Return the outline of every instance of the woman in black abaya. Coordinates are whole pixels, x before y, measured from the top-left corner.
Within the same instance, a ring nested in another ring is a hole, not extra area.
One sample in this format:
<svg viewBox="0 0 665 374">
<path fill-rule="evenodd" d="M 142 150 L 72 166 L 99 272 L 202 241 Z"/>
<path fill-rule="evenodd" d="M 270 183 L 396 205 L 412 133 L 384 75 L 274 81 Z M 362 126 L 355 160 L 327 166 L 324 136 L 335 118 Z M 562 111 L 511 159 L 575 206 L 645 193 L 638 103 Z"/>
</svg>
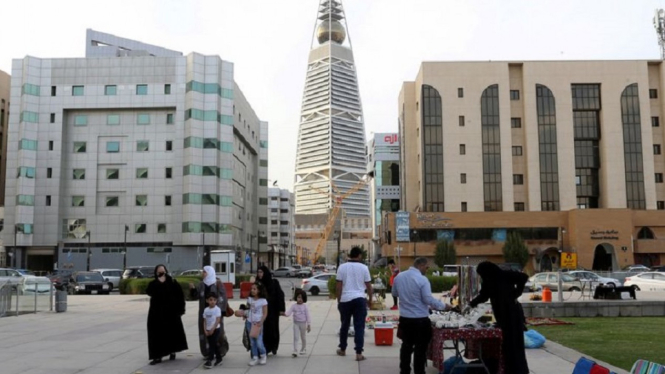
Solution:
<svg viewBox="0 0 665 374">
<path fill-rule="evenodd" d="M 147 323 L 149 357 L 151 366 L 160 363 L 163 357 L 169 355 L 171 360 L 175 359 L 176 353 L 188 349 L 187 342 L 181 317 L 185 312 L 185 299 L 182 289 L 176 280 L 169 275 L 164 265 L 156 265 L 154 272 L 154 279 L 149 284 L 146 292 L 150 297 L 150 304 Z"/>
<path fill-rule="evenodd" d="M 276 354 L 279 346 L 280 338 L 279 321 L 281 312 L 285 312 L 285 297 L 278 280 L 274 279 L 269 269 L 265 266 L 261 266 L 257 271 L 257 277 L 256 282 L 262 283 L 266 289 L 268 294 L 268 315 L 264 322 L 263 333 L 263 342 L 267 353 L 271 353 Z"/>
<path fill-rule="evenodd" d="M 525 354 L 524 339 L 524 331 L 526 331 L 525 320 L 522 305 L 516 300 L 522 293 L 528 279 L 527 275 L 521 272 L 503 270 L 493 263 L 486 261 L 479 264 L 476 271 L 482 277 L 482 283 L 479 295 L 470 302 L 471 308 L 490 299 L 497 326 L 502 330 L 503 339 L 502 344 L 502 354 L 505 368 L 504 372 L 512 374 L 528 374 L 529 370 Z"/>
</svg>

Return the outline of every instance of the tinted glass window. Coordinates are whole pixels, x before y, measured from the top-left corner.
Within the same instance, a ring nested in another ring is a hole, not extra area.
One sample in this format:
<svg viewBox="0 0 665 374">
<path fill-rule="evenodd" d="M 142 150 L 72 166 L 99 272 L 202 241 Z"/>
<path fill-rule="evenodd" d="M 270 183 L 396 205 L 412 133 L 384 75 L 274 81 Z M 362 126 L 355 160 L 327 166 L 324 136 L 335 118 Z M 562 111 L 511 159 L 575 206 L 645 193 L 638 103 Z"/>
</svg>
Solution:
<svg viewBox="0 0 665 374">
<path fill-rule="evenodd" d="M 499 94 L 498 92 L 499 86 L 496 84 L 488 87 L 484 90 L 481 99 L 481 123 L 483 159 L 483 173 L 484 207 L 485 211 L 502 211 L 502 198 L 500 138 Z"/>
<path fill-rule="evenodd" d="M 621 103 L 624 145 L 625 174 L 627 207 L 633 209 L 646 209 L 645 193 L 643 169 L 642 144 L 641 133 L 641 124 L 638 89 L 637 83 L 629 85 L 625 88 L 621 96 Z M 654 153 L 660 154 L 660 146 L 657 150 L 654 144 Z"/>
</svg>

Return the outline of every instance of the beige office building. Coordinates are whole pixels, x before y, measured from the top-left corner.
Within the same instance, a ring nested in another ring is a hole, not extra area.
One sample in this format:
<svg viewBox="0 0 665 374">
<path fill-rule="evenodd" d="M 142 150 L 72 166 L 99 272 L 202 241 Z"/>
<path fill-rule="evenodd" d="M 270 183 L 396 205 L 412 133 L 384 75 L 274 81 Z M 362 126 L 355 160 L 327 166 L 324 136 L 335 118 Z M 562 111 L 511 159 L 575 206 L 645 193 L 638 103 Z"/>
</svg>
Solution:
<svg viewBox="0 0 665 374">
<path fill-rule="evenodd" d="M 664 105 L 665 72 L 662 61 L 526 61 L 522 62 L 424 62 L 414 82 L 405 82 L 399 96 L 399 124 L 401 151 L 401 208 L 410 213 L 408 233 L 402 224 L 401 240 L 419 246 L 426 256 L 442 238 L 455 241 L 460 257 L 478 261 L 488 258 L 501 261 L 502 240 L 510 230 L 521 230 L 527 237 L 534 268 L 558 266 L 558 249 L 578 254 L 579 266 L 590 268 L 617 268 L 634 262 L 655 265 L 665 262 L 665 213 L 664 154 L 665 133 L 660 122 Z M 383 227 L 383 255 L 390 255 L 398 243 L 393 219 Z"/>
<path fill-rule="evenodd" d="M 4 196 L 6 172 L 7 139 L 8 119 L 9 115 L 10 99 L 11 76 L 3 71 L 0 71 L 0 221 L 1 219 L 0 232 L 4 223 Z M 5 248 L 2 244 L 2 240 L 0 240 L 0 267 L 7 266 L 9 262 L 7 256 Z"/>
</svg>

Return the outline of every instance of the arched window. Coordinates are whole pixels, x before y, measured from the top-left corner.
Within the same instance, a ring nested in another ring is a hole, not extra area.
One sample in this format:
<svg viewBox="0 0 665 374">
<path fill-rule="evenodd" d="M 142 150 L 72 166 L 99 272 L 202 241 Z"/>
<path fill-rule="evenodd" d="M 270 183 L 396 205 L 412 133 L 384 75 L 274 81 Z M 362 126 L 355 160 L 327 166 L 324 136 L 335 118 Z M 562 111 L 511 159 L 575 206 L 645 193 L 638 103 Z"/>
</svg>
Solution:
<svg viewBox="0 0 665 374">
<path fill-rule="evenodd" d="M 621 95 L 621 104 L 624 144 L 625 175 L 627 207 L 631 209 L 646 209 L 643 166 L 640 113 L 638 87 L 637 82 L 626 87 Z"/>
<path fill-rule="evenodd" d="M 499 96 L 498 83 L 487 87 L 483 92 L 481 98 L 481 124 L 482 138 L 483 160 L 483 173 L 484 207 L 484 211 L 502 211 L 501 159 L 500 148 L 501 150 L 500 135 Z"/>
<path fill-rule="evenodd" d="M 558 171 L 557 137 L 556 128 L 556 108 L 554 96 L 549 88 L 543 85 L 536 84 L 537 112 L 539 143 L 540 165 L 541 211 L 556 211 L 560 210 L 559 196 Z"/>
<path fill-rule="evenodd" d="M 653 232 L 650 228 L 646 227 L 642 227 L 638 233 L 637 238 L 640 239 L 655 239 L 654 233 Z"/>
<path fill-rule="evenodd" d="M 428 85 L 422 85 L 422 103 L 422 141 L 421 148 L 423 151 L 423 174 L 425 177 L 424 187 L 422 192 L 425 211 L 438 212 L 444 212 L 443 157 L 442 104 L 441 97 L 437 90 L 433 87 Z"/>
</svg>

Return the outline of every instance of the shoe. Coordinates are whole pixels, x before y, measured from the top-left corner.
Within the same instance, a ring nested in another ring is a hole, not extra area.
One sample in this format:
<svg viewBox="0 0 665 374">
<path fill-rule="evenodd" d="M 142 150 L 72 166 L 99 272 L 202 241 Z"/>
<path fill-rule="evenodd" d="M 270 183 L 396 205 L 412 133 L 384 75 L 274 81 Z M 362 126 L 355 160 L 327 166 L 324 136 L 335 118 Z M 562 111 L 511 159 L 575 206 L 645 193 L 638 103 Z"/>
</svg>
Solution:
<svg viewBox="0 0 665 374">
<path fill-rule="evenodd" d="M 161 358 L 159 359 L 155 359 L 150 362 L 150 365 L 154 365 L 158 364 L 162 362 Z"/>
<path fill-rule="evenodd" d="M 295 357 L 293 358 L 297 357 L 297 351 L 293 351 L 292 353 L 292 357 Z"/>
<path fill-rule="evenodd" d="M 267 353 L 266 355 L 260 356 L 259 363 L 261 365 L 265 365 L 267 362 Z"/>
<path fill-rule="evenodd" d="M 204 365 L 204 368 L 209 369 L 213 368 L 212 367 L 212 362 L 209 360 L 207 360 Z"/>
<path fill-rule="evenodd" d="M 258 358 L 256 357 L 252 357 L 252 358 L 248 364 L 250 366 L 254 366 L 258 364 L 259 362 Z"/>
<path fill-rule="evenodd" d="M 219 359 L 215 359 L 217 360 L 215 361 L 213 366 L 217 366 L 221 364 L 222 362 L 222 358 L 217 358 Z"/>
<path fill-rule="evenodd" d="M 174 359 L 175 361 L 176 355 L 175 353 L 171 353 L 169 356 L 169 360 L 173 361 Z"/>
<path fill-rule="evenodd" d="M 299 354 L 302 355 L 306 355 L 307 353 L 306 349 L 302 349 Z"/>
<path fill-rule="evenodd" d="M 395 306 L 391 307 L 391 310 L 398 310 L 398 306 L 397 305 L 393 305 Z"/>
</svg>

